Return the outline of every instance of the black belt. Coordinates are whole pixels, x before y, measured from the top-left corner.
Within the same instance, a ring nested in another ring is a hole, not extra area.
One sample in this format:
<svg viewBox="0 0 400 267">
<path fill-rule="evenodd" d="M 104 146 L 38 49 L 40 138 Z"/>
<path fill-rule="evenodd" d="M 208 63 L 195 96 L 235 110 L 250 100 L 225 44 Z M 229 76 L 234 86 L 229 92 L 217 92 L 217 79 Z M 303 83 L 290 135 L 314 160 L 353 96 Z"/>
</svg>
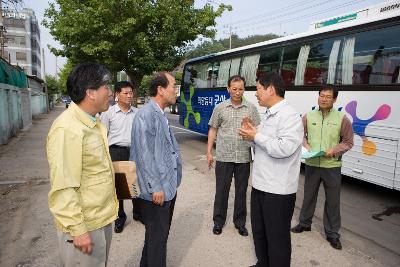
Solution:
<svg viewBox="0 0 400 267">
<path fill-rule="evenodd" d="M 119 146 L 114 144 L 108 147 L 112 148 L 125 149 L 130 150 L 130 147 L 123 146 Z"/>
</svg>

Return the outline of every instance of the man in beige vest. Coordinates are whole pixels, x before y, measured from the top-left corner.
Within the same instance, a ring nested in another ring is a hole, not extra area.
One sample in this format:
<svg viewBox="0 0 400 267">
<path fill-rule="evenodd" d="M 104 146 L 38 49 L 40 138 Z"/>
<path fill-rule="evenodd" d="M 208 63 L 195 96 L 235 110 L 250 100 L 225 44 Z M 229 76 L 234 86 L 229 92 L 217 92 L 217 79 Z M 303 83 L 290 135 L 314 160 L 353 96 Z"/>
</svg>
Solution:
<svg viewBox="0 0 400 267">
<path fill-rule="evenodd" d="M 339 250 L 342 248 L 339 231 L 341 225 L 340 206 L 341 168 L 342 164 L 341 160 L 341 156 L 353 147 L 353 132 L 352 125 L 349 119 L 342 113 L 333 108 L 333 105 L 336 101 L 338 94 L 338 89 L 331 85 L 326 85 L 320 90 L 318 99 L 319 109 L 308 112 L 303 118 L 304 132 L 303 146 L 309 151 L 315 152 L 320 151 L 324 152 L 323 156 L 307 159 L 305 162 L 305 173 L 304 196 L 303 203 L 299 219 L 299 224 L 290 230 L 294 233 L 298 233 L 311 230 L 312 218 L 314 214 L 320 183 L 322 182 L 324 186 L 326 198 L 323 219 L 324 227 L 327 239 L 332 247 Z"/>
</svg>

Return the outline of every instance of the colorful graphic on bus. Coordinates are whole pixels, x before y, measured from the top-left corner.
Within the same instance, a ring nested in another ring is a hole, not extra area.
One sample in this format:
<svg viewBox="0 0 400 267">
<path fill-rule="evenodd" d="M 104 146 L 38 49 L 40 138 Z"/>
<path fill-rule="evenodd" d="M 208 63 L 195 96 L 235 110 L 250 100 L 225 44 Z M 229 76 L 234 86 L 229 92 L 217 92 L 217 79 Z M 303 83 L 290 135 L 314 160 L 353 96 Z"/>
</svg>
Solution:
<svg viewBox="0 0 400 267">
<path fill-rule="evenodd" d="M 194 112 L 192 106 L 192 100 L 194 93 L 194 88 L 195 87 L 191 86 L 189 88 L 189 98 L 190 99 L 186 100 L 185 95 L 182 91 L 181 96 L 181 103 L 185 104 L 186 108 L 186 112 L 184 122 L 184 126 L 185 128 L 189 128 L 189 116 L 192 115 L 194 116 L 196 123 L 196 124 L 200 124 L 201 120 L 201 114 L 198 112 Z"/>
<path fill-rule="evenodd" d="M 354 133 L 360 136 L 363 142 L 362 149 L 363 153 L 370 156 L 376 154 L 376 146 L 374 142 L 368 140 L 368 139 L 365 135 L 365 130 L 368 125 L 373 122 L 380 120 L 384 120 L 388 118 L 391 112 L 391 107 L 386 104 L 381 105 L 375 113 L 371 118 L 365 120 L 361 119 L 357 116 L 357 101 L 352 101 L 346 105 L 345 110 L 352 116 L 353 120 L 353 125 L 352 123 Z"/>
</svg>

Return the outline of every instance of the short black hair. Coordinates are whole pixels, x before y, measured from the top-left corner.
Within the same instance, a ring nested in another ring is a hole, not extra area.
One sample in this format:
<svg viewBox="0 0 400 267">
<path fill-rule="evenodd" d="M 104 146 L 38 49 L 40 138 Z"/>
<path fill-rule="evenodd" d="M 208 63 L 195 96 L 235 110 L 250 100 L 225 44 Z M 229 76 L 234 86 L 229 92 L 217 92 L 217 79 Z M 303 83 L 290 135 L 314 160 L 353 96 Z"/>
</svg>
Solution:
<svg viewBox="0 0 400 267">
<path fill-rule="evenodd" d="M 112 78 L 111 74 L 106 67 L 98 63 L 83 63 L 74 67 L 67 79 L 67 83 L 66 83 L 68 95 L 70 96 L 72 101 L 77 104 L 81 102 L 84 98 L 86 94 L 86 89 L 92 89 L 97 90 L 101 87 L 111 82 Z"/>
<path fill-rule="evenodd" d="M 232 76 L 228 79 L 228 87 L 230 87 L 232 82 L 241 81 L 243 81 L 245 87 L 246 83 L 245 78 L 239 75 L 234 75 Z"/>
<path fill-rule="evenodd" d="M 269 73 L 265 73 L 258 77 L 256 81 L 266 88 L 270 86 L 273 86 L 275 89 L 277 95 L 283 98 L 284 98 L 285 94 L 285 92 L 283 80 L 280 75 L 274 72 L 267 72 Z"/>
<path fill-rule="evenodd" d="M 171 75 L 173 78 L 173 76 L 171 73 L 167 72 L 159 72 L 155 74 L 154 74 L 150 82 L 150 88 L 149 93 L 151 97 L 155 97 L 157 94 L 157 90 L 158 86 L 164 87 L 165 88 L 169 85 L 169 81 L 168 80 L 167 75 Z"/>
<path fill-rule="evenodd" d="M 124 88 L 129 87 L 133 90 L 132 91 L 134 90 L 133 84 L 128 81 L 120 81 L 116 83 L 115 82 L 114 89 L 115 93 L 120 93 L 123 87 Z"/>
<path fill-rule="evenodd" d="M 327 85 L 323 85 L 319 91 L 319 95 L 322 91 L 332 91 L 333 93 L 333 98 L 336 99 L 337 99 L 337 97 L 339 92 L 336 86 L 335 86 L 331 84 L 325 84 Z"/>
</svg>

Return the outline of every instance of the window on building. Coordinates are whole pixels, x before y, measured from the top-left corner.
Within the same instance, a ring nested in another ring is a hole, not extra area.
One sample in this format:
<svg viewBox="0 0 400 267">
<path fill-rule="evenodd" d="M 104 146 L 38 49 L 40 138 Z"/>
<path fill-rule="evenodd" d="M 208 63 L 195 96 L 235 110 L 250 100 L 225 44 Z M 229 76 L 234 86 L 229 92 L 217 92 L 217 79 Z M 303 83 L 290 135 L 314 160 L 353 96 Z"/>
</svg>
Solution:
<svg viewBox="0 0 400 267">
<path fill-rule="evenodd" d="M 31 38 L 31 47 L 35 49 L 36 48 L 38 47 L 36 39 Z"/>
<path fill-rule="evenodd" d="M 16 57 L 17 61 L 27 61 L 27 53 L 23 52 L 16 52 Z"/>
<path fill-rule="evenodd" d="M 38 27 L 37 24 L 31 23 L 31 32 L 36 33 L 38 31 Z"/>
<path fill-rule="evenodd" d="M 8 28 L 25 28 L 25 20 L 21 19 L 8 18 L 4 18 L 3 22 L 5 27 Z"/>
</svg>

